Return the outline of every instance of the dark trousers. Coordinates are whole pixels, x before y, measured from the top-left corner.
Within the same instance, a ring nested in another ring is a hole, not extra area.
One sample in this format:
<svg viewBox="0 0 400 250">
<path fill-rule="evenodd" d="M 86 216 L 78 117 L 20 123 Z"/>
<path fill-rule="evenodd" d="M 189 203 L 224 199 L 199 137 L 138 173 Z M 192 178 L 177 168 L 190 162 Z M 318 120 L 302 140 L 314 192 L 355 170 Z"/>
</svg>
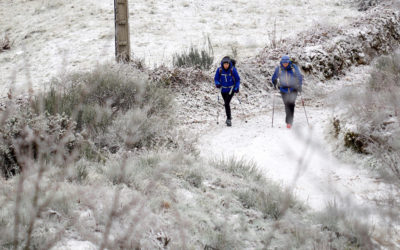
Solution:
<svg viewBox="0 0 400 250">
<path fill-rule="evenodd" d="M 221 93 L 224 100 L 224 104 L 226 113 L 227 119 L 232 119 L 231 114 L 231 112 L 230 103 L 234 95 L 234 92 L 231 93 L 233 94 L 229 94 L 229 92 L 225 92 L 227 93 Z"/>
<path fill-rule="evenodd" d="M 288 93 L 281 92 L 282 98 L 285 106 L 286 118 L 286 123 L 292 125 L 293 123 L 295 106 L 295 102 L 297 97 L 297 91 L 292 91 Z"/>
</svg>

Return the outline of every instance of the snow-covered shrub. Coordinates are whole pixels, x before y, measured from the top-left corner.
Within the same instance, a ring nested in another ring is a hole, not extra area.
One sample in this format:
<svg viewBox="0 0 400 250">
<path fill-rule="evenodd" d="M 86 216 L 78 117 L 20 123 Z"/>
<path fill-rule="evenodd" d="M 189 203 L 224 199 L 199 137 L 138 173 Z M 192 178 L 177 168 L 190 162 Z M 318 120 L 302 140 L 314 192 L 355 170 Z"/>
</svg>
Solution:
<svg viewBox="0 0 400 250">
<path fill-rule="evenodd" d="M 363 137 L 363 135 L 357 133 L 352 131 L 349 131 L 345 133 L 344 138 L 344 146 L 353 150 L 358 153 L 366 154 L 368 153 L 367 149 L 368 145 L 368 139 Z"/>
<path fill-rule="evenodd" d="M 150 74 L 151 79 L 156 82 L 158 82 L 170 87 L 175 91 L 184 91 L 188 88 L 182 88 L 182 85 L 190 86 L 192 88 L 199 88 L 198 84 L 194 84 L 192 83 L 209 82 L 213 79 L 208 74 L 202 70 L 198 69 L 190 68 L 176 68 L 172 69 L 165 67 L 161 66 L 161 67 L 154 69 Z"/>
<path fill-rule="evenodd" d="M 101 65 L 91 72 L 78 73 L 72 74 L 60 79 L 56 79 L 52 82 L 50 91 L 37 97 L 37 103 L 36 110 L 43 108 L 51 114 L 58 113 L 65 113 L 68 115 L 82 111 L 80 106 L 89 105 L 99 105 L 103 107 L 109 107 L 116 111 L 129 109 L 140 104 L 143 99 L 143 95 L 145 91 L 146 81 L 144 74 L 139 75 L 127 66 L 121 65 Z"/>
<path fill-rule="evenodd" d="M 114 152 L 125 145 L 129 148 L 155 145 L 157 139 L 166 136 L 173 123 L 173 98 L 170 92 L 162 84 L 148 81 L 147 76 L 137 70 L 125 65 L 104 65 L 97 68 L 92 72 L 86 73 L 72 74 L 63 79 L 58 79 L 53 82 L 51 90 L 37 97 L 34 107 L 37 113 L 44 111 L 54 114 L 65 114 L 71 117 L 76 121 L 78 131 L 88 135 L 95 144 L 101 148 L 105 147 Z"/>
<path fill-rule="evenodd" d="M 285 206 L 286 202 L 269 203 L 286 197 L 287 192 L 264 178 L 251 163 L 235 159 L 209 162 L 205 160 L 183 152 L 150 153 L 141 155 L 119 152 L 111 157 L 104 163 L 93 163 L 83 159 L 76 164 L 70 164 L 62 168 L 46 167 L 42 174 L 39 168 L 33 168 L 31 172 L 7 182 L 0 181 L 2 212 L 0 216 L 0 246 L 7 248 L 33 248 L 40 249 L 61 248 L 72 238 L 82 242 L 89 242 L 98 249 L 267 249 L 312 249 L 312 246 L 334 246 L 338 249 L 345 249 L 349 246 L 356 246 L 346 234 L 349 230 L 338 227 L 323 228 L 324 220 L 318 221 L 309 218 L 299 206 Z M 258 188 L 258 192 L 251 191 L 248 196 L 255 197 L 255 205 L 245 207 L 239 193 Z M 266 215 L 260 202 L 274 205 L 280 216 Z M 23 192 L 17 192 L 22 179 Z M 17 222 L 18 232 L 13 231 Z M 260 193 L 269 194 L 263 197 Z M 36 183 L 40 183 L 38 190 Z"/>
<path fill-rule="evenodd" d="M 353 65 L 361 65 L 368 64 L 375 56 L 391 52 L 395 47 L 400 45 L 400 29 L 398 25 L 400 18 L 400 14 L 396 9 L 383 8 L 376 10 L 371 10 L 359 20 L 346 27 L 320 25 L 316 25 L 314 29 L 298 34 L 293 38 L 279 44 L 277 48 L 273 49 L 268 46 L 255 58 L 256 67 L 260 68 L 261 74 L 270 77 L 277 61 L 285 54 L 289 54 L 293 59 L 297 61 L 303 72 L 320 80 L 327 80 L 342 74 L 348 68 Z M 387 39 L 380 39 L 384 37 Z"/>
<path fill-rule="evenodd" d="M 365 11 L 379 4 L 383 0 L 358 0 L 354 1 L 356 2 L 359 11 Z"/>
<path fill-rule="evenodd" d="M 396 51 L 393 55 L 387 56 L 382 56 L 376 61 L 375 66 L 370 74 L 369 87 L 378 93 L 391 92 L 391 90 L 397 91 L 400 87 L 400 51 Z"/>
<path fill-rule="evenodd" d="M 324 211 L 317 213 L 316 217 L 316 221 L 320 223 L 321 229 L 325 234 L 323 238 L 320 242 L 328 243 L 329 241 L 330 248 L 339 249 L 360 249 L 374 249 L 378 246 L 372 242 L 372 236 L 371 238 L 372 227 L 353 218 L 352 217 L 352 213 L 360 213 L 359 209 L 354 211 L 350 211 L 350 208 L 339 208 L 335 202 L 329 203 Z"/>
<path fill-rule="evenodd" d="M 258 210 L 267 218 L 279 219 L 286 211 L 289 207 L 292 208 L 296 207 L 301 208 L 299 207 L 290 191 L 284 190 L 280 186 L 273 184 L 266 186 L 265 183 L 268 183 L 264 176 L 259 172 L 254 163 L 243 160 L 238 160 L 234 158 L 227 159 L 222 159 L 214 161 L 212 164 L 223 171 L 243 179 L 248 180 L 248 185 L 243 186 L 235 191 L 235 194 L 244 207 Z"/>
<path fill-rule="evenodd" d="M 29 168 L 36 162 L 40 162 L 45 159 L 54 164 L 63 165 L 67 159 L 74 158 L 74 151 L 79 149 L 82 139 L 80 135 L 75 130 L 76 123 L 66 116 L 58 114 L 54 115 L 50 115 L 45 113 L 37 116 L 28 106 L 16 106 L 16 108 L 5 112 L 4 111 L 2 119 L 4 122 L 0 128 L 0 165 L 2 174 L 7 178 L 19 173 L 21 169 Z"/>
<path fill-rule="evenodd" d="M 11 47 L 12 43 L 7 35 L 3 36 L 5 37 L 0 38 L 0 52 L 4 51 L 5 50 L 9 50 Z"/>
<path fill-rule="evenodd" d="M 173 57 L 173 65 L 177 67 L 191 67 L 209 70 L 214 60 L 214 56 L 212 52 L 209 50 L 204 49 L 200 50 L 192 46 L 189 50 L 184 52 L 180 54 L 175 54 Z"/>
<path fill-rule="evenodd" d="M 67 228 L 71 228 L 75 223 L 73 217 L 75 216 L 74 211 L 77 205 L 76 198 L 76 191 L 74 187 L 66 183 L 62 183 L 55 179 L 56 175 L 50 178 L 49 169 L 58 169 L 48 165 L 49 166 L 41 165 L 37 170 L 27 171 L 10 181 L 6 182 L 0 182 L 0 187 L 2 191 L 0 221 L 0 245 L 2 249 L 49 249 L 63 237 Z M 58 171 L 62 171 L 59 167 Z"/>
<path fill-rule="evenodd" d="M 400 50 L 391 55 L 378 58 L 375 62 L 368 81 L 364 88 L 360 88 L 355 91 L 346 91 L 346 95 L 343 96 L 346 112 L 341 115 L 340 122 L 341 127 L 340 131 L 343 135 L 338 138 L 343 140 L 345 146 L 349 147 L 360 153 L 369 153 L 379 160 L 378 166 L 382 170 L 389 170 L 393 176 L 400 180 L 400 125 L 399 109 L 400 105 Z"/>
</svg>

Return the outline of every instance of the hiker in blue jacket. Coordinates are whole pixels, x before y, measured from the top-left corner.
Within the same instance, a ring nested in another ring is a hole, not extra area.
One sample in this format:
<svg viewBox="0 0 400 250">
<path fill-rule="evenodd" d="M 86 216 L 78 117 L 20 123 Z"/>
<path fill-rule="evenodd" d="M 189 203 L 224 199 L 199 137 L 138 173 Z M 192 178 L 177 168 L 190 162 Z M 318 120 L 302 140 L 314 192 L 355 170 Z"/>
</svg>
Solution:
<svg viewBox="0 0 400 250">
<path fill-rule="evenodd" d="M 295 103 L 298 93 L 302 91 L 302 83 L 303 77 L 297 65 L 293 64 L 288 55 L 286 55 L 281 58 L 280 66 L 276 67 L 275 71 L 272 77 L 272 82 L 275 89 L 279 88 L 285 107 L 286 115 L 286 120 L 287 128 L 289 129 L 292 127 L 294 115 Z"/>
<path fill-rule="evenodd" d="M 214 80 L 216 88 L 221 88 L 221 93 L 224 100 L 224 104 L 227 118 L 226 123 L 227 126 L 232 126 L 232 120 L 230 104 L 231 100 L 235 93 L 239 93 L 240 82 L 240 78 L 238 73 L 235 67 L 235 61 L 230 58 L 231 57 L 225 56 L 221 61 L 221 66 L 217 69 Z"/>
</svg>

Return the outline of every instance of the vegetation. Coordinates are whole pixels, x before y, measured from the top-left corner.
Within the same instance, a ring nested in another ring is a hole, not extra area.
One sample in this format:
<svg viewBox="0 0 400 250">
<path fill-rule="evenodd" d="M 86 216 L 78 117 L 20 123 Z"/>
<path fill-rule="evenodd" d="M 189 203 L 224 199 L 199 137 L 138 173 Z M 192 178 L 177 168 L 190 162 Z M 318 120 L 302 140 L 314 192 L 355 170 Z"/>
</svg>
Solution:
<svg viewBox="0 0 400 250">
<path fill-rule="evenodd" d="M 192 46 L 188 51 L 180 54 L 175 54 L 173 57 L 173 65 L 177 67 L 191 67 L 203 69 L 207 70 L 211 67 L 214 60 L 213 50 L 209 49 L 205 49 L 199 50 L 199 49 Z"/>
<path fill-rule="evenodd" d="M 380 171 L 386 172 L 385 176 L 397 177 L 397 183 L 400 179 L 400 170 L 398 164 L 400 161 L 400 146 L 399 113 L 400 101 L 400 52 L 398 51 L 393 54 L 388 56 L 382 56 L 377 59 L 371 72 L 366 87 L 360 90 L 361 95 L 355 95 L 349 94 L 346 98 L 348 106 L 348 114 L 342 118 L 340 122 L 343 135 L 344 145 L 352 149 L 358 153 L 369 153 L 380 162 L 374 165 L 379 166 Z M 356 125 L 354 129 L 344 129 L 348 123 Z"/>
<path fill-rule="evenodd" d="M 0 52 L 2 52 L 2 51 L 11 49 L 12 43 L 7 35 L 6 35 L 2 38 L 0 38 Z"/>
</svg>

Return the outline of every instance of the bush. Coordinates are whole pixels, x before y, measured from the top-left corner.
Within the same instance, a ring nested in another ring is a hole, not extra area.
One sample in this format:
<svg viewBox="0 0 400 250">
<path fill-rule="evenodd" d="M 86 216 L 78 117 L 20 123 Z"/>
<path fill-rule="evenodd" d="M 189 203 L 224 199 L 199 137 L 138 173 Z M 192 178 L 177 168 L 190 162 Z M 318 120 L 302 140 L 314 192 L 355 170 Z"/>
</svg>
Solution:
<svg viewBox="0 0 400 250">
<path fill-rule="evenodd" d="M 291 192 L 283 189 L 279 186 L 267 180 L 253 162 L 248 162 L 244 160 L 238 160 L 232 157 L 228 159 L 215 160 L 212 164 L 223 171 L 230 174 L 235 177 L 243 179 L 248 185 L 239 188 L 234 193 L 245 208 L 251 208 L 260 211 L 265 218 L 272 218 L 276 220 L 280 218 L 289 208 L 293 208 L 297 205 L 301 207 L 294 198 Z"/>
<path fill-rule="evenodd" d="M 357 0 L 355 1 L 358 7 L 358 10 L 361 11 L 365 11 L 372 7 L 373 7 L 377 5 L 381 2 L 383 1 L 381 0 Z"/>
<path fill-rule="evenodd" d="M 149 82 L 146 75 L 125 65 L 112 66 L 104 65 L 89 73 L 72 74 L 63 79 L 53 80 L 51 90 L 36 97 L 33 107 L 36 113 L 65 114 L 73 118 L 77 124 L 76 129 L 87 135 L 100 148 L 107 147 L 111 152 L 115 152 L 124 145 L 130 148 L 150 147 L 159 142 L 159 138 L 166 137 L 173 124 L 174 111 L 173 106 L 173 98 L 170 91 L 163 87 L 162 83 Z"/>
<path fill-rule="evenodd" d="M 345 208 L 346 210 L 339 208 L 336 202 L 329 203 L 324 211 L 317 213 L 316 220 L 320 223 L 322 232 L 327 232 L 328 239 L 327 240 L 334 249 L 340 249 L 346 246 L 345 249 L 376 249 L 378 246 L 372 242 L 372 227 L 369 225 L 351 217 L 352 213 L 360 213 L 359 208 L 353 211 L 349 211 L 350 206 Z"/>
<path fill-rule="evenodd" d="M 340 125 L 345 146 L 351 148 L 359 153 L 370 153 L 378 162 L 379 170 L 386 172 L 386 176 L 396 176 L 397 180 L 400 180 L 400 174 L 398 162 L 400 158 L 400 133 L 399 124 L 400 120 L 398 107 L 400 107 L 400 51 L 396 51 L 391 55 L 381 57 L 376 60 L 370 73 L 369 79 L 365 87 L 358 90 L 355 94 L 347 94 L 346 102 L 347 106 L 346 115 L 342 115 Z M 346 127 L 352 127 L 347 130 Z M 352 91 L 347 92 L 352 93 Z"/>
<path fill-rule="evenodd" d="M 75 132 L 75 127 L 76 123 L 67 116 L 58 114 L 55 115 L 43 114 L 36 116 L 29 107 L 22 106 L 17 108 L 10 117 L 5 118 L 4 124 L 0 128 L 0 163 L 1 171 L 4 177 L 8 178 L 18 173 L 23 168 L 31 167 L 32 162 L 45 160 L 61 166 L 66 160 L 74 156 L 74 150 L 79 148 L 82 140 L 79 134 Z"/>
<path fill-rule="evenodd" d="M 400 51 L 396 51 L 393 55 L 387 56 L 383 56 L 378 58 L 370 75 L 369 86 L 372 90 L 377 91 L 381 91 L 385 92 L 390 91 L 394 89 L 398 90 L 400 86 Z"/>
<path fill-rule="evenodd" d="M 105 65 L 97 67 L 93 72 L 87 73 L 72 74 L 63 79 L 56 79 L 52 81 L 50 91 L 41 95 L 36 98 L 35 109 L 38 113 L 43 109 L 51 114 L 64 113 L 70 116 L 78 117 L 82 117 L 88 105 L 90 110 L 86 111 L 86 116 L 90 116 L 94 114 L 95 105 L 99 106 L 103 108 L 107 107 L 113 110 L 113 112 L 120 111 L 125 111 L 136 106 L 140 106 L 141 104 L 146 85 L 145 76 L 136 76 L 130 73 L 130 69 L 124 66 L 116 67 L 109 65 Z M 90 121 L 82 120 L 78 127 L 80 127 Z"/>
<path fill-rule="evenodd" d="M 197 48 L 191 47 L 188 51 L 181 54 L 175 54 L 173 57 L 173 65 L 177 67 L 192 67 L 209 70 L 214 60 L 214 56 L 213 55 L 209 50 L 203 49 L 200 52 Z"/>
<path fill-rule="evenodd" d="M 357 153 L 367 154 L 369 153 L 367 150 L 368 145 L 368 141 L 365 137 L 360 134 L 354 132 L 348 131 L 350 132 L 346 132 L 344 136 L 344 143 L 345 147 L 350 148 L 356 152 Z"/>
<path fill-rule="evenodd" d="M 332 123 L 334 131 L 333 130 L 334 134 L 334 137 L 337 139 L 341 131 L 340 120 L 338 118 L 334 117 Z"/>
<path fill-rule="evenodd" d="M 2 52 L 2 51 L 11 49 L 11 47 L 12 43 L 7 35 L 4 36 L 4 37 L 0 39 L 0 52 Z"/>
</svg>

